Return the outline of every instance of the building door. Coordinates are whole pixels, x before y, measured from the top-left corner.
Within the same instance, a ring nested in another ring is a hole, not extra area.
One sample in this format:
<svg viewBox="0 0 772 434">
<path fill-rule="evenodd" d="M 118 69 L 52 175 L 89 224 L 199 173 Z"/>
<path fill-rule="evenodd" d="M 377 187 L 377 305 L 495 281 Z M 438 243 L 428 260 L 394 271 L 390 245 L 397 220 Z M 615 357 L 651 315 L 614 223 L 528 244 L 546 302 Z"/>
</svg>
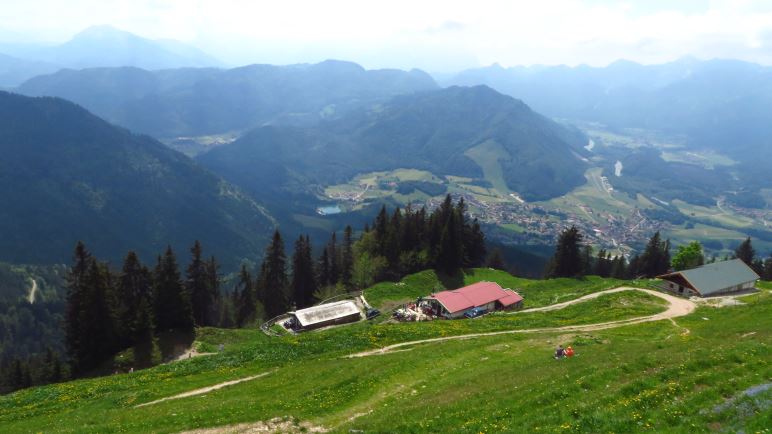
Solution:
<svg viewBox="0 0 772 434">
<path fill-rule="evenodd" d="M 684 287 L 680 285 L 679 286 L 679 293 L 683 293 L 684 291 Z"/>
</svg>

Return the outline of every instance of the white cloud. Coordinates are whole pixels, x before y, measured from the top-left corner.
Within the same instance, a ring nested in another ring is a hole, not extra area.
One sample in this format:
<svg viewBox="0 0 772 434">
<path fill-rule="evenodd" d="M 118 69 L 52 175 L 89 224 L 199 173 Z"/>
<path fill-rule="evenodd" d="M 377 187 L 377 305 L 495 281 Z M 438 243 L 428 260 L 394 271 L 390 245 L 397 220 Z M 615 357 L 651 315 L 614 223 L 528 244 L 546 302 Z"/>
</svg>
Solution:
<svg viewBox="0 0 772 434">
<path fill-rule="evenodd" d="M 57 0 L 0 0 L 0 35 L 25 35 L 32 40 L 63 41 L 81 29 L 94 24 L 109 24 L 151 38 L 171 38 L 191 42 L 233 63 L 263 62 L 270 63 L 290 63 L 336 57 L 358 61 L 370 67 L 419 67 L 432 70 L 445 70 L 498 62 L 504 65 L 527 64 L 586 63 L 600 65 L 622 58 L 648 63 L 666 61 L 687 55 L 702 57 L 737 57 L 763 63 L 772 63 L 768 39 L 772 28 L 772 2 L 760 0 L 716 0 L 621 2 L 602 0 L 509 1 L 501 0 L 390 1 L 336 0 L 316 1 L 310 0 L 258 1 L 236 0 L 72 0 L 65 2 Z"/>
</svg>

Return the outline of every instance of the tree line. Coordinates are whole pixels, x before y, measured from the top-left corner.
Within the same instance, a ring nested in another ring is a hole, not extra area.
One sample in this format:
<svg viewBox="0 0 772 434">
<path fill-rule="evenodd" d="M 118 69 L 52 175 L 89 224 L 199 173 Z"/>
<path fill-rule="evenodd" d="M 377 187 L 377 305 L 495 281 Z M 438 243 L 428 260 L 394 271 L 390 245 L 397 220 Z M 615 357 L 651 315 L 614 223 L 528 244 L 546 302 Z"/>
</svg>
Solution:
<svg viewBox="0 0 772 434">
<path fill-rule="evenodd" d="M 567 277 L 581 277 L 587 275 L 595 275 L 620 279 L 653 278 L 673 270 L 678 271 L 696 267 L 718 260 L 715 256 L 706 261 L 702 245 L 697 241 L 679 246 L 671 258 L 671 244 L 669 239 L 663 240 L 659 230 L 649 239 L 642 253 L 636 254 L 628 261 L 624 256 L 616 255 L 612 257 L 605 249 L 601 249 L 594 256 L 592 247 L 584 242 L 584 237 L 574 225 L 559 234 L 555 253 L 548 264 L 545 273 L 546 278 Z M 740 258 L 764 280 L 772 280 L 772 256 L 763 260 L 757 257 L 749 236 L 735 250 L 733 255 L 723 259 Z"/>
<path fill-rule="evenodd" d="M 454 203 L 449 194 L 439 207 L 430 212 L 425 207 L 415 210 L 410 206 L 388 212 L 385 205 L 371 224 L 366 224 L 356 240 L 352 227 L 346 227 L 340 240 L 334 231 L 315 257 L 310 236 L 302 235 L 295 241 L 293 255 L 288 259 L 280 230 L 276 229 L 256 271 L 243 264 L 231 291 L 221 291 L 222 279 L 216 259 L 204 257 L 201 245 L 197 240 L 190 250 L 190 261 L 182 272 L 171 246 L 158 256 L 152 269 L 141 263 L 135 252 L 128 252 L 119 270 L 114 270 L 91 254 L 83 243 L 77 243 L 67 278 L 67 300 L 64 318 L 65 339 L 70 370 L 74 376 L 81 376 L 103 367 L 118 351 L 133 348 L 135 354 L 153 355 L 158 335 L 169 332 L 191 332 L 196 326 L 245 327 L 294 309 L 307 307 L 330 294 L 365 288 L 383 279 L 397 279 L 406 274 L 429 268 L 452 274 L 462 267 L 475 267 L 483 264 L 486 251 L 484 238 L 478 221 L 468 219 L 466 205 L 462 199 Z"/>
</svg>

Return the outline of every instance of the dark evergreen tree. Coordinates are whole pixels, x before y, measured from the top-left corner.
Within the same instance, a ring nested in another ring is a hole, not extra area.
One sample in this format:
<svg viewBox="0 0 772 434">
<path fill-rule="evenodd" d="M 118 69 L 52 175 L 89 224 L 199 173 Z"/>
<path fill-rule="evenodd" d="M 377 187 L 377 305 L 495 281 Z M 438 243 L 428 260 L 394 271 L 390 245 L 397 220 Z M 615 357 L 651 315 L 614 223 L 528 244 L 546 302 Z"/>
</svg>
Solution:
<svg viewBox="0 0 772 434">
<path fill-rule="evenodd" d="M 336 232 L 332 232 L 331 238 L 327 247 L 328 251 L 329 267 L 329 285 L 336 285 L 340 278 L 339 254 L 337 244 L 337 236 Z"/>
<path fill-rule="evenodd" d="M 276 230 L 266 251 L 263 273 L 264 277 L 263 297 L 262 301 L 267 318 L 271 318 L 287 311 L 287 303 L 286 292 L 288 285 L 286 258 L 283 240 L 278 230 Z"/>
<path fill-rule="evenodd" d="M 77 372 L 81 374 L 97 367 L 120 348 L 117 341 L 118 335 L 116 331 L 113 304 L 111 299 L 112 290 L 109 286 L 111 280 L 106 266 L 92 259 L 85 277 L 86 294 L 81 315 L 79 319 L 81 332 L 85 343 L 81 345 L 81 351 L 77 358 Z"/>
<path fill-rule="evenodd" d="M 479 267 L 484 262 L 486 255 L 486 249 L 484 235 L 477 219 L 474 219 L 470 227 L 465 228 L 464 250 L 466 254 L 464 267 Z"/>
<path fill-rule="evenodd" d="M 581 252 L 581 245 L 583 240 L 583 236 L 575 226 L 563 231 L 559 237 L 555 253 L 548 266 L 546 277 L 577 277 L 581 276 L 583 269 L 583 264 Z"/>
<path fill-rule="evenodd" d="M 464 257 L 462 233 L 459 219 L 456 212 L 451 207 L 447 212 L 447 217 L 442 229 L 438 254 L 437 259 L 437 269 L 448 274 L 452 274 L 462 267 Z"/>
<path fill-rule="evenodd" d="M 296 242 L 294 248 L 294 253 L 292 259 L 292 280 L 291 284 L 292 288 L 293 300 L 297 308 L 303 308 L 312 305 L 314 300 L 314 293 L 318 290 L 315 277 L 310 240 L 308 236 L 300 236 Z"/>
<path fill-rule="evenodd" d="M 624 256 L 614 256 L 611 262 L 610 276 L 616 279 L 626 279 L 627 277 L 626 262 Z"/>
<path fill-rule="evenodd" d="M 154 274 L 154 309 L 156 321 L 156 330 L 163 331 L 172 329 L 186 331 L 192 330 L 194 326 L 193 310 L 190 295 L 182 282 L 175 255 L 170 245 L 163 256 L 159 258 Z"/>
<path fill-rule="evenodd" d="M 340 266 L 341 270 L 341 282 L 347 287 L 351 287 L 351 278 L 354 259 L 353 258 L 353 240 L 352 227 L 348 224 L 344 231 L 344 236 L 341 251 L 341 262 Z M 309 255 L 310 253 L 310 239 L 306 236 L 306 240 L 309 247 Z"/>
<path fill-rule="evenodd" d="M 324 287 L 328 286 L 332 283 L 331 280 L 329 249 L 324 248 L 320 257 L 318 267 L 318 283 L 320 287 Z"/>
<path fill-rule="evenodd" d="M 593 274 L 597 275 L 601 277 L 608 277 L 611 275 L 612 271 L 613 262 L 610 256 L 610 253 L 607 253 L 605 249 L 600 249 L 597 256 L 595 260 L 595 264 Z"/>
<path fill-rule="evenodd" d="M 491 253 L 491 254 L 487 261 L 487 267 L 499 270 L 506 270 L 507 268 L 506 264 L 501 251 L 499 248 L 495 248 Z"/>
<path fill-rule="evenodd" d="M 185 290 L 190 294 L 194 320 L 196 325 L 201 326 L 209 326 L 214 325 L 215 292 L 211 285 L 211 277 L 206 263 L 202 258 L 202 249 L 199 241 L 197 239 L 191 249 L 192 260 L 186 270 Z"/>
<path fill-rule="evenodd" d="M 662 241 L 658 230 L 650 239 L 642 255 L 640 256 L 639 273 L 648 278 L 652 278 L 662 274 L 667 273 L 670 268 L 670 257 L 669 250 L 670 244 L 669 240 Z"/>
<path fill-rule="evenodd" d="M 769 281 L 772 280 L 772 255 L 769 255 L 771 256 L 764 260 L 764 268 L 762 276 L 762 279 Z"/>
<path fill-rule="evenodd" d="M 238 302 L 236 308 L 236 317 L 235 322 L 237 327 L 241 328 L 255 320 L 256 312 L 256 296 L 254 287 L 251 276 L 245 264 L 242 264 L 238 282 L 234 292 L 238 297 Z"/>
<path fill-rule="evenodd" d="M 68 289 L 65 317 L 65 334 L 66 346 L 75 371 L 79 370 L 79 361 L 84 355 L 89 337 L 83 334 L 84 325 L 83 321 L 88 289 L 86 285 L 87 273 L 91 264 L 94 260 L 82 242 L 78 242 L 74 251 L 73 264 L 66 277 Z"/>
<path fill-rule="evenodd" d="M 118 277 L 116 291 L 117 306 L 116 313 L 119 333 L 123 346 L 131 346 L 140 341 L 150 339 L 154 328 L 154 315 L 152 311 L 152 277 L 148 269 L 141 264 L 135 252 L 131 251 L 125 257 L 121 273 Z"/>
<path fill-rule="evenodd" d="M 745 262 L 748 266 L 752 266 L 755 256 L 755 251 L 752 245 L 751 239 L 752 238 L 748 237 L 736 248 L 735 252 L 735 256 Z"/>
</svg>

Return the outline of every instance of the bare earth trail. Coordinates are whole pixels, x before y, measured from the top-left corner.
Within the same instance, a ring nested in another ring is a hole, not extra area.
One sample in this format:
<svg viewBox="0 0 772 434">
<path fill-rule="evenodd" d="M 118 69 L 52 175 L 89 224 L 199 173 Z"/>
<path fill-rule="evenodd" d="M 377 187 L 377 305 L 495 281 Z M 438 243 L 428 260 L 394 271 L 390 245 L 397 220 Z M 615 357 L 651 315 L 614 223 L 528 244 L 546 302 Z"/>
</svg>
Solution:
<svg viewBox="0 0 772 434">
<path fill-rule="evenodd" d="M 38 287 L 37 283 L 35 279 L 31 279 L 32 281 L 32 286 L 27 296 L 27 300 L 30 304 L 34 304 L 36 296 L 37 290 L 38 292 Z"/>
<path fill-rule="evenodd" d="M 523 329 L 461 335 L 404 342 L 391 345 L 378 349 L 352 354 L 346 357 L 351 358 L 385 354 L 399 348 L 427 343 L 432 343 L 453 340 L 459 340 L 518 333 L 563 332 L 578 332 L 593 331 L 620 327 L 628 325 L 676 318 L 690 314 L 695 310 L 696 306 L 694 302 L 657 291 L 639 288 L 621 287 L 591 294 L 569 301 L 548 306 L 524 310 L 520 312 L 548 311 L 560 309 L 595 298 L 605 294 L 626 291 L 640 291 L 663 299 L 669 303 L 668 309 L 655 315 L 600 323 L 547 328 Z"/>
<path fill-rule="evenodd" d="M 611 293 L 626 291 L 640 291 L 662 299 L 668 302 L 668 308 L 664 311 L 654 315 L 600 323 L 547 328 L 509 330 L 425 339 L 394 344 L 378 349 L 366 351 L 345 356 L 347 358 L 363 357 L 410 350 L 410 348 L 398 350 L 401 348 L 420 344 L 441 342 L 445 341 L 471 339 L 484 337 L 517 333 L 560 332 L 579 332 L 600 330 L 620 327 L 628 325 L 663 320 L 669 320 L 690 314 L 695 310 L 696 304 L 690 300 L 681 298 L 653 290 L 629 287 L 620 287 L 587 295 L 568 301 L 547 306 L 522 310 L 513 314 L 532 312 L 557 310 Z M 170 400 L 179 399 L 203 394 L 226 387 L 269 375 L 272 371 L 259 374 L 225 382 L 145 403 L 134 406 L 137 408 L 151 405 Z"/>
<path fill-rule="evenodd" d="M 259 374 L 234 380 L 229 381 L 206 387 L 178 394 L 173 396 L 167 397 L 134 406 L 138 408 L 155 404 L 166 401 L 204 394 L 216 390 L 229 386 L 252 380 L 269 375 L 272 371 Z"/>
</svg>

